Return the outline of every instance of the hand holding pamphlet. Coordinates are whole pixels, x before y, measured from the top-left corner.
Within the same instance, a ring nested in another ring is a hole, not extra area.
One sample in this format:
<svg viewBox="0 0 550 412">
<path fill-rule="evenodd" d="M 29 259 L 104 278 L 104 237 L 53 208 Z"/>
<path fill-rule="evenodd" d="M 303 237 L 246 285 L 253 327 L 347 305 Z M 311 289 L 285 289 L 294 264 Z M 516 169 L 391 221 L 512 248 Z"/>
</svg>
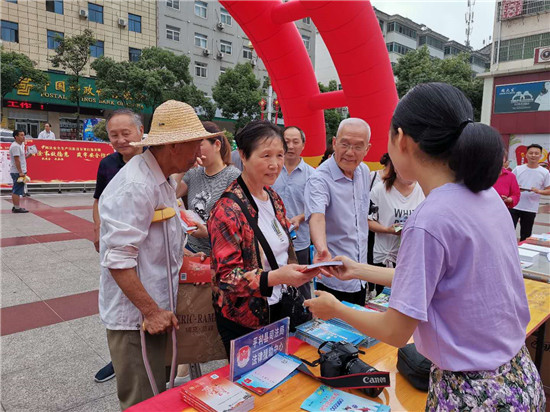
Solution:
<svg viewBox="0 0 550 412">
<path fill-rule="evenodd" d="M 309 265 L 305 268 L 304 272 L 313 270 L 318 268 L 331 267 L 343 266 L 343 262 L 339 261 L 322 261 L 324 262 L 320 262 L 313 264 Z"/>
</svg>

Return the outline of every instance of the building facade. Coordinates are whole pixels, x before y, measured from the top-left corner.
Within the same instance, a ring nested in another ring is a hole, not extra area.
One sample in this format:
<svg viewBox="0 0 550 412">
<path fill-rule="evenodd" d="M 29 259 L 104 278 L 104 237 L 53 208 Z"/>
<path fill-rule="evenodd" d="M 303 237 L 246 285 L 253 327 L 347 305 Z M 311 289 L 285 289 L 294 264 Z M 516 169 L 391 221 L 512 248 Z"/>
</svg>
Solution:
<svg viewBox="0 0 550 412">
<path fill-rule="evenodd" d="M 217 2 L 173 0 L 158 1 L 158 46 L 172 51 L 177 54 L 184 54 L 190 58 L 190 70 L 193 77 L 194 84 L 208 96 L 212 96 L 212 89 L 220 74 L 239 63 L 248 62 L 252 64 L 257 78 L 263 81 L 268 75 L 264 65 L 253 49 L 249 40 L 244 32 L 228 12 Z M 315 63 L 315 29 L 310 17 L 295 22 L 313 64 Z"/>
<path fill-rule="evenodd" d="M 431 56 L 441 59 L 448 58 L 461 52 L 470 53 L 470 61 L 473 72 L 478 73 L 486 71 L 489 64 L 489 57 L 485 54 L 471 49 L 443 35 L 398 14 L 390 15 L 374 8 L 375 13 L 378 19 L 382 33 L 384 37 L 392 68 L 403 55 L 422 46 L 426 45 Z M 317 32 L 316 49 L 316 64 L 315 68 L 318 80 L 327 85 L 330 80 L 339 80 L 327 48 Z"/>
<path fill-rule="evenodd" d="M 98 42 L 91 48 L 92 62 L 96 57 L 106 56 L 118 61 L 130 60 L 138 58 L 142 49 L 156 45 L 157 37 L 156 1 L 152 0 L 126 0 L 122 1 L 94 0 L 90 2 L 82 0 L 2 0 L 0 4 L 2 13 L 1 30 L 2 45 L 6 51 L 16 51 L 24 54 L 37 63 L 37 68 L 46 72 L 51 80 L 44 90 L 33 90 L 32 84 L 23 84 L 21 88 L 10 93 L 2 103 L 2 127 L 13 129 L 23 129 L 29 136 L 36 137 L 46 122 L 50 123 L 57 138 L 78 139 L 75 110 L 76 104 L 69 100 L 68 76 L 59 68 L 54 68 L 49 59 L 54 55 L 58 37 L 72 36 L 80 33 L 87 28 L 92 30 Z M 103 117 L 106 111 L 120 107 L 120 102 L 101 99 L 100 90 L 96 90 L 93 70 L 88 65 L 85 70 L 85 78 L 80 86 L 84 88 L 84 95 L 81 100 L 81 118 Z"/>
<path fill-rule="evenodd" d="M 500 132 L 509 150 L 509 157 L 512 166 L 522 164 L 525 160 L 525 148 L 532 143 L 539 143 L 544 149 L 542 162 L 549 163 L 548 154 L 550 150 L 550 1 L 526 1 L 508 0 L 497 3 L 495 18 L 491 64 L 489 72 L 478 75 L 484 79 L 484 85 L 481 121 L 494 127 Z"/>
</svg>

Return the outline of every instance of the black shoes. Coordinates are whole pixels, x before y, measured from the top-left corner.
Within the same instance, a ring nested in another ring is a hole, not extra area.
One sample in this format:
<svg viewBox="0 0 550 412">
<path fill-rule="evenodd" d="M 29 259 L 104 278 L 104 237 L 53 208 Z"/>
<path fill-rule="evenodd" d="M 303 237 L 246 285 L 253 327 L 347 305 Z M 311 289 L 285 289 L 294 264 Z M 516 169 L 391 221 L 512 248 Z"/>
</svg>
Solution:
<svg viewBox="0 0 550 412">
<path fill-rule="evenodd" d="M 12 207 L 12 213 L 28 213 L 29 211 L 23 208 L 19 207 L 20 208 Z"/>
</svg>

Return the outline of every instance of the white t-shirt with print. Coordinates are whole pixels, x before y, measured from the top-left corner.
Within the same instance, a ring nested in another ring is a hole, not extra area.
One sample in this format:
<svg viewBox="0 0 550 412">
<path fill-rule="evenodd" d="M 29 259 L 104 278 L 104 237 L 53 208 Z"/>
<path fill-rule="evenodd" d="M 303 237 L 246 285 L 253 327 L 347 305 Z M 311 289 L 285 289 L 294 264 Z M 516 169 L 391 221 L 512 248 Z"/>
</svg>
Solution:
<svg viewBox="0 0 550 412">
<path fill-rule="evenodd" d="M 520 189 L 528 189 L 535 188 L 543 190 L 550 185 L 550 172 L 542 166 L 535 168 L 530 168 L 525 164 L 515 168 L 513 172 L 517 179 Z M 521 194 L 519 203 L 513 208 L 517 210 L 538 213 L 540 195 L 530 191 L 522 191 Z"/>
<path fill-rule="evenodd" d="M 10 159 L 10 173 L 19 173 L 15 163 L 15 157 L 19 157 L 20 164 L 22 172 L 26 175 L 27 169 L 25 150 L 25 144 L 20 144 L 15 141 L 10 145 L 9 151 Z"/>
<path fill-rule="evenodd" d="M 258 225 L 266 240 L 270 246 L 279 268 L 288 264 L 288 257 L 289 239 L 281 225 L 276 218 L 274 209 L 270 199 L 263 201 L 253 196 L 258 208 Z M 269 305 L 277 304 L 281 298 L 281 291 L 282 285 L 275 285 L 273 289 L 271 297 L 267 297 Z M 265 271 L 272 270 L 264 253 L 262 253 L 262 265 Z"/>
<path fill-rule="evenodd" d="M 407 196 L 402 195 L 394 186 L 388 193 L 383 182 L 375 184 L 370 194 L 373 204 L 378 207 L 378 222 L 383 226 L 388 227 L 398 223 L 404 225 L 407 219 L 415 209 L 425 198 L 424 194 L 418 182 L 411 193 Z M 373 251 L 373 259 L 374 263 L 384 263 L 387 261 L 396 262 L 400 243 L 400 236 L 382 233 L 375 233 L 375 241 Z M 368 218 L 372 220 L 375 216 L 372 215 Z"/>
</svg>

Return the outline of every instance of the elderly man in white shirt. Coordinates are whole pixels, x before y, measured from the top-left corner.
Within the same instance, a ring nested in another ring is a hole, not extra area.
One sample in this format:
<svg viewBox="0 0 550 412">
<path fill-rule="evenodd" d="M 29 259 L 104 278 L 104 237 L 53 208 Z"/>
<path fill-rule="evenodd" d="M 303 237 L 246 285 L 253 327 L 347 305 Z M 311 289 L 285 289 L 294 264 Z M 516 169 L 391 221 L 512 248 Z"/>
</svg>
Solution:
<svg viewBox="0 0 550 412">
<path fill-rule="evenodd" d="M 38 138 L 39 139 L 50 140 L 54 140 L 56 139 L 55 135 L 53 131 L 51 131 L 51 124 L 47 123 L 45 123 L 44 128 L 44 130 L 39 133 Z"/>
<path fill-rule="evenodd" d="M 183 259 L 185 235 L 179 215 L 162 223 L 152 223 L 155 210 L 171 207 L 177 210 L 176 185 L 170 175 L 187 171 L 194 163 L 199 154 L 200 140 L 220 134 L 206 132 L 191 106 L 171 100 L 158 107 L 153 116 L 151 131 L 144 141 L 130 144 L 137 146 L 149 146 L 149 150 L 132 158 L 111 181 L 104 191 L 99 201 L 101 274 L 99 297 L 100 316 L 107 329 L 107 339 L 117 380 L 117 389 L 121 407 L 125 409 L 152 396 L 153 392 L 146 373 L 141 353 L 140 328 L 145 330 L 148 358 L 159 392 L 165 388 L 165 355 L 167 344 L 167 332 L 178 325 L 176 317 L 170 309 L 169 283 L 167 277 L 167 267 L 170 268 L 174 302 L 177 295 L 179 270 Z M 165 246 L 164 224 L 168 233 L 169 244 Z"/>
</svg>

